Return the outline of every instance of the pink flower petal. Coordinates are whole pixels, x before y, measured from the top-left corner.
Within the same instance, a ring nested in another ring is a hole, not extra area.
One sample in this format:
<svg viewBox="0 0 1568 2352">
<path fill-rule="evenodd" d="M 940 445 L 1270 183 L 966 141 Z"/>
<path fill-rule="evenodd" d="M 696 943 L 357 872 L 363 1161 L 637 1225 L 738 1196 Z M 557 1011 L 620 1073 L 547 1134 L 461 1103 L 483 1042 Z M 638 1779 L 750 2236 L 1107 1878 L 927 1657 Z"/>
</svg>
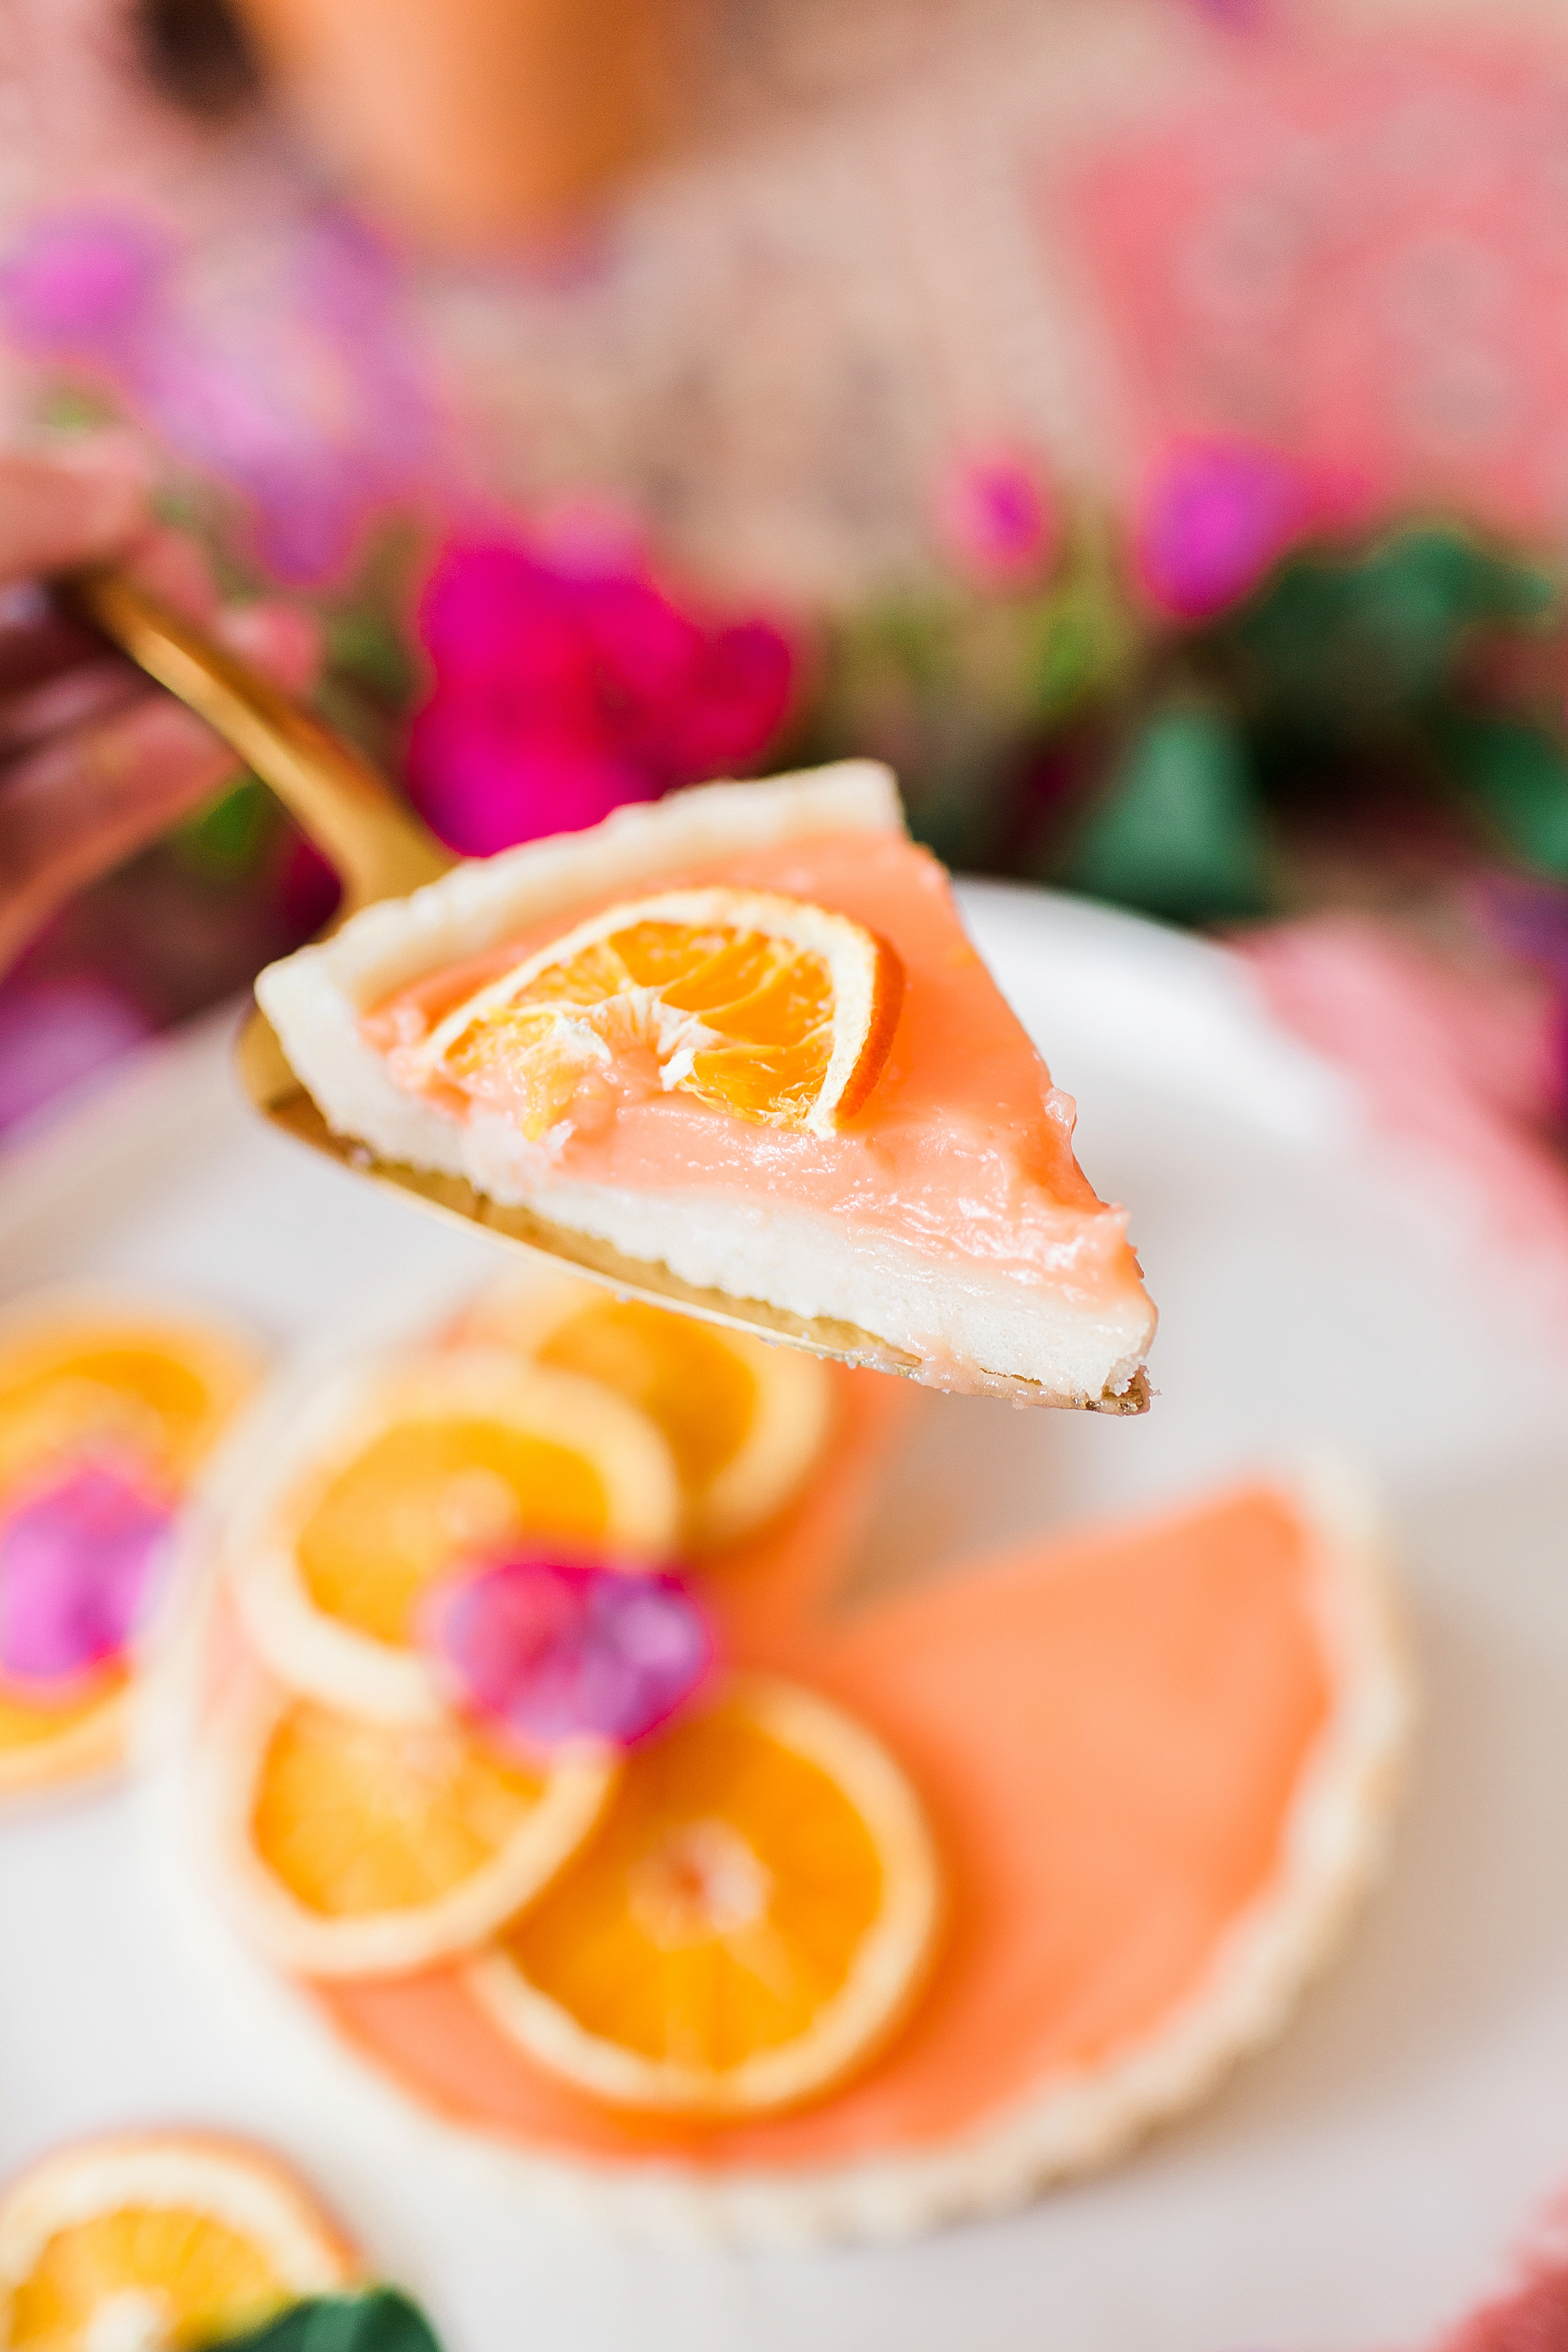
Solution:
<svg viewBox="0 0 1568 2352">
<path fill-rule="evenodd" d="M 115 1463 L 85 1461 L 74 1465 L 18 1504 L 0 1527 L 0 1676 L 20 1683 L 63 1684 L 123 1654 L 142 1616 L 166 1555 L 173 1515 L 135 1476 Z"/>
<path fill-rule="evenodd" d="M 679 1578 L 538 1557 L 521 1557 L 444 1579 L 427 1601 L 421 1629 L 425 1643 L 467 1709 L 489 1719 L 528 1748 L 546 1750 L 574 1738 L 592 1738 L 626 1746 L 647 1737 L 696 1691 L 711 1665 L 714 1642 L 706 1618 Z"/>
</svg>

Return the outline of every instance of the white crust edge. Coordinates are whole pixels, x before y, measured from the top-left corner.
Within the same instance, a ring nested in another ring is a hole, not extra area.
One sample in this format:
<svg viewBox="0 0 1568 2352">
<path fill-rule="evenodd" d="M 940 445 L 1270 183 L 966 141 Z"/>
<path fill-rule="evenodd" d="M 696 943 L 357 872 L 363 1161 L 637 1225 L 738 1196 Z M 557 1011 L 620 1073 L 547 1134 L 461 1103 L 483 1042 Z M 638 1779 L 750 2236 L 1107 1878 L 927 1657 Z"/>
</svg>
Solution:
<svg viewBox="0 0 1568 2352">
<path fill-rule="evenodd" d="M 1414 1692 L 1380 1519 L 1361 1478 L 1335 1461 L 1279 1478 L 1323 1538 L 1331 1571 L 1320 1596 L 1325 1646 L 1337 1685 L 1337 1704 L 1299 1788 L 1276 1880 L 1232 1927 L 1198 1989 L 1160 2031 L 1095 2072 L 1056 2079 L 958 2142 L 921 2154 L 801 2172 L 740 2168 L 721 2177 L 675 2161 L 653 2167 L 535 2156 L 499 2135 L 479 2134 L 511 2172 L 574 2205 L 586 2220 L 647 2242 L 792 2249 L 835 2242 L 895 2242 L 955 2221 L 1015 2210 L 1047 2184 L 1110 2165 L 1151 2129 L 1201 2102 L 1237 2061 L 1280 2033 L 1310 1982 L 1332 1957 L 1384 1864 L 1415 1712 Z"/>
</svg>

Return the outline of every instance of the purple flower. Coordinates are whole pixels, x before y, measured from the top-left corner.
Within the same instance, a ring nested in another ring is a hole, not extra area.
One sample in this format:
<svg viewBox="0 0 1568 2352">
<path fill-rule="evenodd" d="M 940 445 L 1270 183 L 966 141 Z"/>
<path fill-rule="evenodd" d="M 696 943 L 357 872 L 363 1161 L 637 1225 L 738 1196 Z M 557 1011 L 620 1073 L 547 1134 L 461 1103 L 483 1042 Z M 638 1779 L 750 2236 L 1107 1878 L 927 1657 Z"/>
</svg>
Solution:
<svg viewBox="0 0 1568 2352">
<path fill-rule="evenodd" d="M 432 689 L 411 728 L 408 772 L 412 797 L 438 835 L 459 852 L 480 856 L 529 837 L 592 824 L 624 802 L 651 799 L 672 785 L 752 764 L 775 731 L 788 705 L 793 667 L 790 647 L 777 631 L 759 621 L 710 630 L 683 612 L 637 570 L 602 568 L 496 540 L 453 542 L 438 558 L 421 601 L 418 629 L 435 676 Z"/>
<path fill-rule="evenodd" d="M 316 582 L 341 569 L 366 525 L 388 500 L 416 493 L 444 469 L 440 418 L 402 311 L 402 276 L 390 256 L 351 220 L 322 214 L 242 256 L 185 252 L 172 232 L 137 212 L 95 208 L 45 215 L 34 221 L 0 272 L 0 315 L 15 342 L 44 364 L 89 367 L 183 463 L 204 468 L 237 490 L 250 507 L 257 552 L 279 577 L 296 583 Z"/>
<path fill-rule="evenodd" d="M 166 1553 L 173 1515 L 132 1475 L 110 1462 L 75 1463 L 18 1504 L 0 1527 L 0 1675 L 16 1682 L 65 1683 L 123 1655 L 142 1618 Z"/>
<path fill-rule="evenodd" d="M 1340 520 L 1358 502 L 1357 486 L 1317 480 L 1304 465 L 1279 452 L 1237 439 L 1182 443 L 1168 454 L 1144 497 L 1136 530 L 1137 564 L 1143 584 L 1155 602 L 1184 619 L 1206 618 L 1243 597 L 1288 547 L 1321 523 Z"/>
<path fill-rule="evenodd" d="M 153 224 L 136 216 L 110 211 L 85 210 L 42 219 L 0 273 L 0 303 L 12 335 L 23 349 L 46 360 L 81 359 L 111 363 L 138 341 L 160 308 L 174 256 L 170 239 Z"/>
<path fill-rule="evenodd" d="M 954 469 L 943 488 L 938 509 L 944 534 L 961 565 L 986 585 L 1005 588 L 1029 584 L 1047 571 L 1057 550 L 1058 532 L 1055 509 L 1037 467 L 1016 451 L 999 449 L 971 456 Z"/>
<path fill-rule="evenodd" d="M 447 1578 L 431 1593 L 423 1614 L 422 1637 L 465 1706 L 533 1749 L 548 1749 L 573 1738 L 594 1738 L 628 1746 L 656 1729 L 698 1688 L 712 1660 L 714 1642 L 706 1618 L 679 1578 L 539 1557 L 519 1557 Z"/>
</svg>

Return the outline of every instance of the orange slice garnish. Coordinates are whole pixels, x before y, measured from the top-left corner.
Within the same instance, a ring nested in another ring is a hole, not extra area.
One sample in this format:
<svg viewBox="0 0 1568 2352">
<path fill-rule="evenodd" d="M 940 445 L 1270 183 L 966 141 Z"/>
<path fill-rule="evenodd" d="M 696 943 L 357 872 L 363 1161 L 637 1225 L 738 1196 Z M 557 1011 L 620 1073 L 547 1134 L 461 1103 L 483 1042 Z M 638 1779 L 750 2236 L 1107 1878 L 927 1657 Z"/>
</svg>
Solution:
<svg viewBox="0 0 1568 2352">
<path fill-rule="evenodd" d="M 504 2032 L 539 2064 L 616 2105 L 722 2117 L 761 2113 L 820 2096 L 866 2063 L 905 2015 L 933 1950 L 940 1910 L 938 1864 L 919 1803 L 901 1771 L 866 1730 L 826 1702 L 797 1686 L 759 1678 L 738 1683 L 727 1697 L 629 1754 L 600 1827 L 551 1887 L 469 1969 L 471 1989 Z"/>
<path fill-rule="evenodd" d="M 526 1764 L 460 1723 L 391 1724 L 358 1720 L 258 1680 L 215 1723 L 203 1758 L 199 1790 L 206 1860 L 218 1891 L 243 1933 L 284 1969 L 308 1977 L 387 1977 L 423 1969 L 478 1944 L 533 1897 L 574 1851 L 596 1821 L 615 1777 L 614 1755 L 588 1743 L 562 1749 L 546 1764 Z"/>
<path fill-rule="evenodd" d="M 330 2292 L 353 2281 L 360 2270 L 353 2250 L 290 2170 L 260 2150 L 217 2137 L 150 2131 L 66 2147 L 31 2167 L 0 2198 L 0 2342 L 17 2352 L 118 2352 L 118 2347 L 200 2346 L 247 2331 L 303 2297 Z"/>
<path fill-rule="evenodd" d="M 674 891 L 617 905 L 590 919 L 459 1003 L 401 1064 L 400 1075 L 454 1086 L 480 1104 L 502 1109 L 536 1142 L 617 1081 L 691 1095 L 710 1108 L 743 1119 L 828 1135 L 863 1105 L 884 1065 L 902 999 L 903 966 L 888 943 L 847 916 L 779 895 L 717 887 Z"/>
<path fill-rule="evenodd" d="M 546 1370 L 496 1347 L 455 1349 L 444 1355 L 351 1373 L 302 1407 L 291 1453 L 233 1530 L 230 1575 L 250 1641 L 280 1681 L 349 1712 L 392 1721 L 439 1720 L 443 1702 L 416 1641 L 417 1611 L 428 1586 L 445 1571 L 534 1542 L 639 1562 L 666 1557 L 677 1535 L 681 1498 L 667 1444 L 652 1423 L 624 1399 L 567 1371 Z"/>
<path fill-rule="evenodd" d="M 683 1494 L 685 1542 L 703 1552 L 739 1540 L 772 1518 L 799 1490 L 821 1452 L 830 1421 L 830 1380 L 825 1365 L 813 1356 L 613 1294 L 568 1276 L 524 1276 L 498 1286 L 475 1303 L 463 1326 L 471 1337 L 517 1347 L 538 1362 L 596 1381 L 633 1402 L 661 1430 L 673 1457 Z"/>
</svg>

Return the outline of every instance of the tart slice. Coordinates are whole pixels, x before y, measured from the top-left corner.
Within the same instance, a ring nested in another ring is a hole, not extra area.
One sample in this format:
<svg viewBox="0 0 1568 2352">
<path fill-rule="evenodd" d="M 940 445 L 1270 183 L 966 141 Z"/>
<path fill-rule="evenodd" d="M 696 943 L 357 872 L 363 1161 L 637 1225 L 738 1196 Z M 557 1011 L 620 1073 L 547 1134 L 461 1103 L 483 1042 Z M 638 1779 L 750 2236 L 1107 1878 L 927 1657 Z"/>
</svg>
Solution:
<svg viewBox="0 0 1568 2352">
<path fill-rule="evenodd" d="M 405 900 L 383 903 L 262 974 L 257 991 L 291 1065 L 331 1128 L 393 1163 L 465 1180 L 479 1193 L 688 1286 L 759 1303 L 802 1326 L 852 1326 L 868 1354 L 946 1388 L 999 1388 L 1052 1404 L 1135 1411 L 1147 1396 L 1142 1370 L 1155 1319 L 1120 1210 L 1098 1200 L 1072 1152 L 1073 1110 L 967 940 L 940 865 L 907 837 L 891 775 L 873 763 L 853 762 L 763 783 L 708 785 L 617 813 L 598 827 L 461 866 Z"/>
</svg>

